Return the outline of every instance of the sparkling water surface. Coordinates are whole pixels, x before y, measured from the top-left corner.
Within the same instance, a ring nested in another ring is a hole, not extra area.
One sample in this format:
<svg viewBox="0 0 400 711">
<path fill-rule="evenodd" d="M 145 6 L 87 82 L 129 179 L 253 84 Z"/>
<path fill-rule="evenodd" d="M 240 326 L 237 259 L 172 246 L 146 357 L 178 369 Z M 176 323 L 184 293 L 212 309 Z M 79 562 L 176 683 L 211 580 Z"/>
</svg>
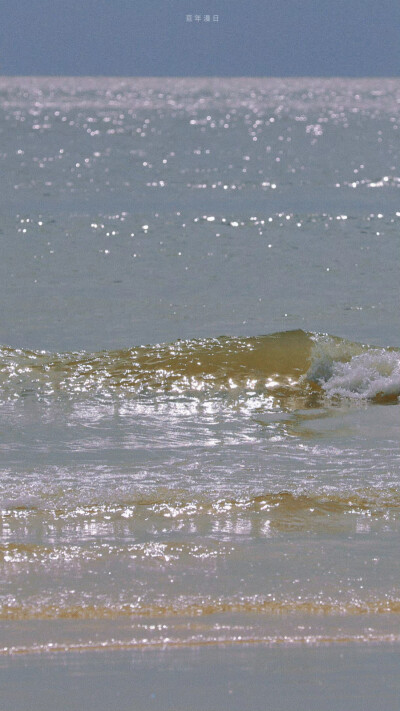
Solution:
<svg viewBox="0 0 400 711">
<path fill-rule="evenodd" d="M 60 650 L 232 642 L 296 643 L 397 642 L 400 607 L 398 543 L 400 517 L 399 424 L 398 238 L 400 221 L 398 115 L 400 80 L 234 79 L 109 79 L 1 78 L 0 128 L 2 169 L 0 293 L 2 312 L 0 328 L 0 583 L 1 651 Z"/>
</svg>

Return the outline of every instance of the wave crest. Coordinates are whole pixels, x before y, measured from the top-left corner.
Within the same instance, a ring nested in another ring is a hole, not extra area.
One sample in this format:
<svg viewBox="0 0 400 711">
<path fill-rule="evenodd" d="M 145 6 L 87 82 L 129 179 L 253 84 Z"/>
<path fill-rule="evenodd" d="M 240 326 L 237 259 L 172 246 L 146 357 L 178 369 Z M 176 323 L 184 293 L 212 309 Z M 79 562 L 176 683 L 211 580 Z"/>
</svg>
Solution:
<svg viewBox="0 0 400 711">
<path fill-rule="evenodd" d="M 400 355 L 397 349 L 372 347 L 339 338 L 297 330 L 256 337 L 225 337 L 198 339 L 94 353 L 87 352 L 57 353 L 0 348 L 0 399 L 13 399 L 23 396 L 56 397 L 62 394 L 69 397 L 97 395 L 124 396 L 128 394 L 210 396 L 227 393 L 232 393 L 245 398 L 256 393 L 266 394 L 289 410 L 305 405 L 299 400 L 306 400 L 311 394 L 311 401 L 304 406 L 315 406 L 319 397 L 342 397 L 393 402 L 400 396 Z"/>
<path fill-rule="evenodd" d="M 400 394 L 400 353 L 393 349 L 373 348 L 341 340 L 331 339 L 326 339 L 322 341 L 317 340 L 312 355 L 312 361 L 306 377 L 309 382 L 317 383 L 329 397 L 342 397 L 354 399 L 366 399 L 387 402 L 396 401 Z"/>
</svg>

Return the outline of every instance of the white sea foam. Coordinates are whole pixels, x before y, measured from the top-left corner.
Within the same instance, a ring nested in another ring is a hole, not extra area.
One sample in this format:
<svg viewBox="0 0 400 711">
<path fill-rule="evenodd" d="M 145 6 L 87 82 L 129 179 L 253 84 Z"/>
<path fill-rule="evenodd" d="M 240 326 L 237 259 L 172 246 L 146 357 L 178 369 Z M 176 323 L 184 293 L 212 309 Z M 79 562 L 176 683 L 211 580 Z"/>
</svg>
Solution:
<svg viewBox="0 0 400 711">
<path fill-rule="evenodd" d="M 379 397 L 393 397 L 400 396 L 400 355 L 397 351 L 375 348 L 369 348 L 343 341 L 332 341 L 316 343 L 313 360 L 307 374 L 307 380 L 318 383 L 329 396 L 339 396 L 357 399 L 373 399 Z"/>
</svg>

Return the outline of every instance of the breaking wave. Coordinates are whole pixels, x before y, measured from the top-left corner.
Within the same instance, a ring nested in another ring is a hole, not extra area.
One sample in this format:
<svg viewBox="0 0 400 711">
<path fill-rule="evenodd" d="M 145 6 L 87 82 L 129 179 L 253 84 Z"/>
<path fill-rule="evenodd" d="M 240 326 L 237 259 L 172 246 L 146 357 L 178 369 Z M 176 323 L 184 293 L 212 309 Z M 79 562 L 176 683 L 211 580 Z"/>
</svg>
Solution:
<svg viewBox="0 0 400 711">
<path fill-rule="evenodd" d="M 280 400 L 295 396 L 316 395 L 394 402 L 400 394 L 400 353 L 398 349 L 373 347 L 335 337 L 297 330 L 256 337 L 224 337 L 189 340 L 94 353 L 82 351 L 61 354 L 8 348 L 0 348 L 0 398 L 12 399 L 24 396 L 52 397 L 62 394 L 69 396 L 97 394 L 186 394 L 190 395 L 257 392 L 267 393 Z"/>
<path fill-rule="evenodd" d="M 309 381 L 318 383 L 329 397 L 336 396 L 355 399 L 366 399 L 387 402 L 396 401 L 400 394 L 400 355 L 399 350 L 370 347 L 352 343 L 339 339 L 330 338 L 321 340 L 317 338 L 315 347 L 312 353 L 312 361 L 306 377 Z"/>
</svg>

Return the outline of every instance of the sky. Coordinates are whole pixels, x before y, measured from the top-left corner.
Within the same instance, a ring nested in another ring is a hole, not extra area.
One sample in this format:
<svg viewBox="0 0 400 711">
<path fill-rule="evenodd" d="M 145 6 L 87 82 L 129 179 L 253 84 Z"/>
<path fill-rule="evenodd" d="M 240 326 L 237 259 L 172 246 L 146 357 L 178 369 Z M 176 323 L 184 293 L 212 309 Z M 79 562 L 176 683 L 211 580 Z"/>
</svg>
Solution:
<svg viewBox="0 0 400 711">
<path fill-rule="evenodd" d="M 400 0 L 111 0 L 0 0 L 0 73 L 4 75 L 185 76 L 400 76 Z"/>
</svg>

